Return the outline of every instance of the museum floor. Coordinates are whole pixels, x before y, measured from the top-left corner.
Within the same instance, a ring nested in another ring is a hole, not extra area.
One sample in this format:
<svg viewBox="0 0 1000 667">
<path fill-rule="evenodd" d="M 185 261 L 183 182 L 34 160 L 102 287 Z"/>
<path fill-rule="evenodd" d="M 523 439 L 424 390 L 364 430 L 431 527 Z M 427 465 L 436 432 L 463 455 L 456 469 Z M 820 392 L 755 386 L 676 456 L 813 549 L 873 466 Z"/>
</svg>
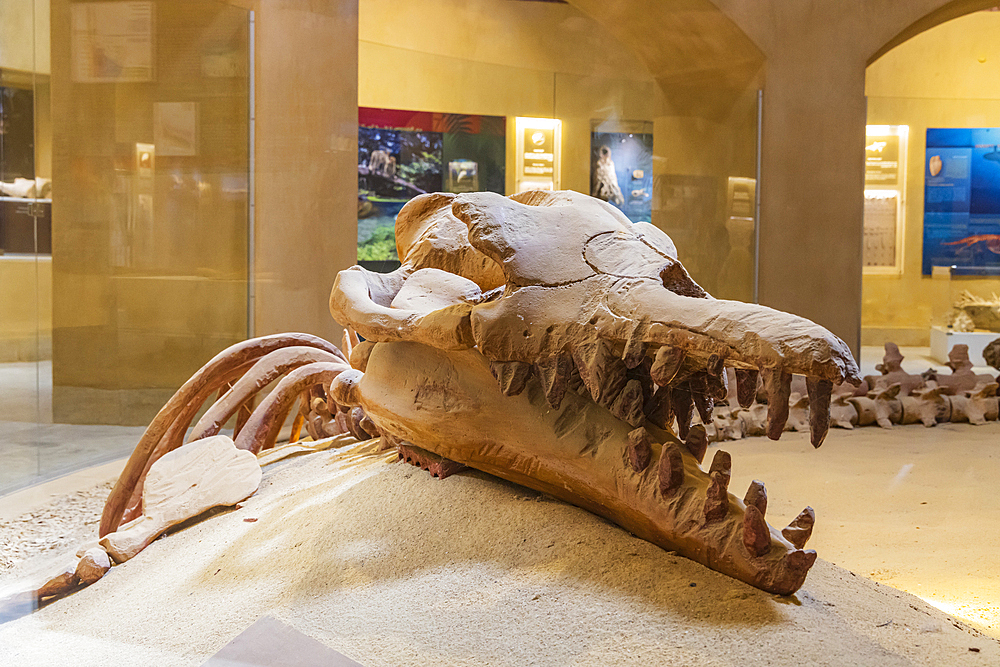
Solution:
<svg viewBox="0 0 1000 667">
<path fill-rule="evenodd" d="M 10 656 L 5 665 L 59 664 L 68 655 L 79 665 L 115 664 L 200 665 L 233 640 L 257 632 L 263 617 L 296 637 L 330 647 L 365 665 L 661 665 L 669 655 L 671 664 L 699 667 L 774 665 L 1000 665 L 1000 643 L 950 619 L 970 620 L 994 637 L 1000 636 L 1000 582 L 994 570 L 1000 559 L 1000 502 L 993 488 L 1000 471 L 1000 423 L 978 427 L 955 425 L 833 431 L 821 450 L 812 450 L 805 434 L 787 433 L 777 444 L 760 438 L 725 445 L 733 455 L 733 489 L 743 489 L 752 477 L 767 480 L 770 521 L 781 526 L 807 503 L 817 508 L 817 527 L 810 544 L 822 557 L 793 598 L 774 597 L 667 553 L 584 511 L 473 471 L 442 480 L 369 451 L 326 451 L 268 465 L 261 488 L 241 509 L 216 515 L 158 541 L 94 585 L 33 614 L 0 624 L 0 654 Z"/>
<path fill-rule="evenodd" d="M 107 425 L 52 424 L 52 361 L 44 361 L 37 363 L 0 363 L 0 454 L 4 458 L 0 470 L 0 497 L 26 487 L 51 480 L 84 468 L 128 457 L 145 428 Z"/>
<path fill-rule="evenodd" d="M 164 539 L 96 585 L 31 615 L 0 625 L 0 646 L 19 658 L 8 664 L 46 664 L 45 645 L 86 657 L 79 664 L 146 659 L 156 664 L 201 664 L 260 617 L 268 615 L 364 664 L 613 664 L 627 656 L 629 664 L 660 664 L 665 651 L 689 665 L 823 664 L 920 665 L 1000 665 L 1000 643 L 965 631 L 898 588 L 1000 639 L 1000 497 L 994 491 L 1000 475 L 1000 422 L 977 427 L 962 424 L 833 430 L 822 448 L 813 451 L 805 434 L 787 432 L 778 443 L 758 437 L 720 445 L 733 454 L 733 492 L 738 494 L 755 478 L 767 483 L 770 522 L 782 526 L 807 504 L 817 509 L 817 526 L 810 544 L 822 558 L 790 605 L 657 549 L 584 512 L 474 472 L 438 482 L 418 470 L 367 454 L 317 453 L 269 466 L 261 489 L 242 510 L 214 517 Z M 121 461 L 0 497 L 0 531 L 20 523 L 32 538 L 24 513 L 114 477 Z M 18 586 L 29 566 L 0 573 L 0 590 Z M 929 361 L 904 348 L 908 371 L 926 370 Z M 874 347 L 863 353 L 862 368 L 869 373 L 882 352 Z"/>
</svg>

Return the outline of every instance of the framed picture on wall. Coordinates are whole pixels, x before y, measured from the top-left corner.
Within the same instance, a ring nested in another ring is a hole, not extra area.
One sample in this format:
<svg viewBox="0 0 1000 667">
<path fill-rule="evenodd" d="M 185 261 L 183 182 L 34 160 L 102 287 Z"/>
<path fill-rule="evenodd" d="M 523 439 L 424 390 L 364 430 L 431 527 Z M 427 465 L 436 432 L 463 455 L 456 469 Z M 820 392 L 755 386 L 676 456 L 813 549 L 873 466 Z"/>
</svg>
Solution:
<svg viewBox="0 0 1000 667">
<path fill-rule="evenodd" d="M 358 222 L 357 255 L 359 264 L 370 270 L 388 272 L 399 266 L 394 233 L 396 216 L 409 200 L 426 193 L 441 192 L 459 193 L 485 190 L 504 194 L 506 175 L 506 117 L 382 109 L 360 107 L 359 113 L 358 158 Z"/>
<path fill-rule="evenodd" d="M 865 164 L 865 188 L 863 238 L 863 270 L 865 274 L 901 274 L 903 264 L 905 204 L 906 159 L 908 135 L 908 125 L 870 125 L 866 127 Z"/>
<path fill-rule="evenodd" d="M 926 136 L 926 152 L 924 160 L 925 184 L 922 273 L 932 276 L 934 267 L 952 266 L 951 275 L 1000 275 L 1000 128 L 928 128 Z"/>
<path fill-rule="evenodd" d="M 653 193 L 652 157 L 653 153 L 653 123 L 644 121 L 595 121 L 591 122 L 591 195 L 604 200 L 618 208 L 633 222 L 651 221 Z"/>
</svg>

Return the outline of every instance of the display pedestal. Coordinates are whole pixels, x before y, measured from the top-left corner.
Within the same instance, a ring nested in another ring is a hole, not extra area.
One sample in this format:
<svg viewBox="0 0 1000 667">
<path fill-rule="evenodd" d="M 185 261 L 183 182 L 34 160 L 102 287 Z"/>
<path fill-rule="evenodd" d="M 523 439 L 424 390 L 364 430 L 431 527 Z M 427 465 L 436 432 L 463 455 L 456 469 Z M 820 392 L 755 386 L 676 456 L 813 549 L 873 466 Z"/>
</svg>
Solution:
<svg viewBox="0 0 1000 667">
<path fill-rule="evenodd" d="M 987 331 L 961 332 L 956 332 L 944 326 L 932 326 L 930 336 L 930 347 L 931 357 L 936 361 L 943 363 L 948 363 L 948 353 L 955 344 L 966 344 L 968 348 L 969 358 L 974 366 L 987 366 L 982 354 L 987 345 L 1000 337 L 1000 333 Z"/>
</svg>

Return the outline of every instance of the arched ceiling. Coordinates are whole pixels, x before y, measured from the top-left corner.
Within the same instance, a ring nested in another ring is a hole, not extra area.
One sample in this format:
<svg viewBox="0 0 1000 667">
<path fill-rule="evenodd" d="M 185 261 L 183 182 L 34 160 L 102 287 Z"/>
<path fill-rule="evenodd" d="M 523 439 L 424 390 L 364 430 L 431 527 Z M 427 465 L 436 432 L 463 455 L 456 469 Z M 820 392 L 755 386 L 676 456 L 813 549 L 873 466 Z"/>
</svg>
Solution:
<svg viewBox="0 0 1000 667">
<path fill-rule="evenodd" d="M 765 60 L 764 55 L 743 31 L 709 0 L 567 0 L 570 4 L 594 19 L 615 38 L 634 52 L 661 86 L 674 112 L 715 118 L 726 116 L 732 104 L 761 72 Z"/>
<path fill-rule="evenodd" d="M 992 8 L 997 5 L 997 0 L 953 0 L 919 18 L 899 32 L 874 52 L 867 61 L 868 66 L 892 49 L 913 37 L 942 23 L 976 11 Z"/>
</svg>

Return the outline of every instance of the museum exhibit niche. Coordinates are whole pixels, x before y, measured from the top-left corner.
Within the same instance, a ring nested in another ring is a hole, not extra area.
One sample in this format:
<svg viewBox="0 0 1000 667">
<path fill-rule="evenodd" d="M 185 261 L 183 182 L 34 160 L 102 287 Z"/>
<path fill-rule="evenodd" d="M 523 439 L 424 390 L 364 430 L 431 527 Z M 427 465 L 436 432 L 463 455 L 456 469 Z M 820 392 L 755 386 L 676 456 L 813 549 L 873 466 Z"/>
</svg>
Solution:
<svg viewBox="0 0 1000 667">
<path fill-rule="evenodd" d="M 855 9 L 814 1 L 807 15 L 790 8 L 708 0 L 366 0 L 284 3 L 261 0 L 12 0 L 0 6 L 0 452 L 0 652 L 6 664 L 126 661 L 363 664 L 663 664 L 961 664 L 1000 663 L 997 520 L 998 342 L 990 168 L 998 168 L 988 80 L 999 55 L 989 39 L 1000 14 L 965 2 L 880 8 L 878 28 L 857 36 Z"/>
</svg>

